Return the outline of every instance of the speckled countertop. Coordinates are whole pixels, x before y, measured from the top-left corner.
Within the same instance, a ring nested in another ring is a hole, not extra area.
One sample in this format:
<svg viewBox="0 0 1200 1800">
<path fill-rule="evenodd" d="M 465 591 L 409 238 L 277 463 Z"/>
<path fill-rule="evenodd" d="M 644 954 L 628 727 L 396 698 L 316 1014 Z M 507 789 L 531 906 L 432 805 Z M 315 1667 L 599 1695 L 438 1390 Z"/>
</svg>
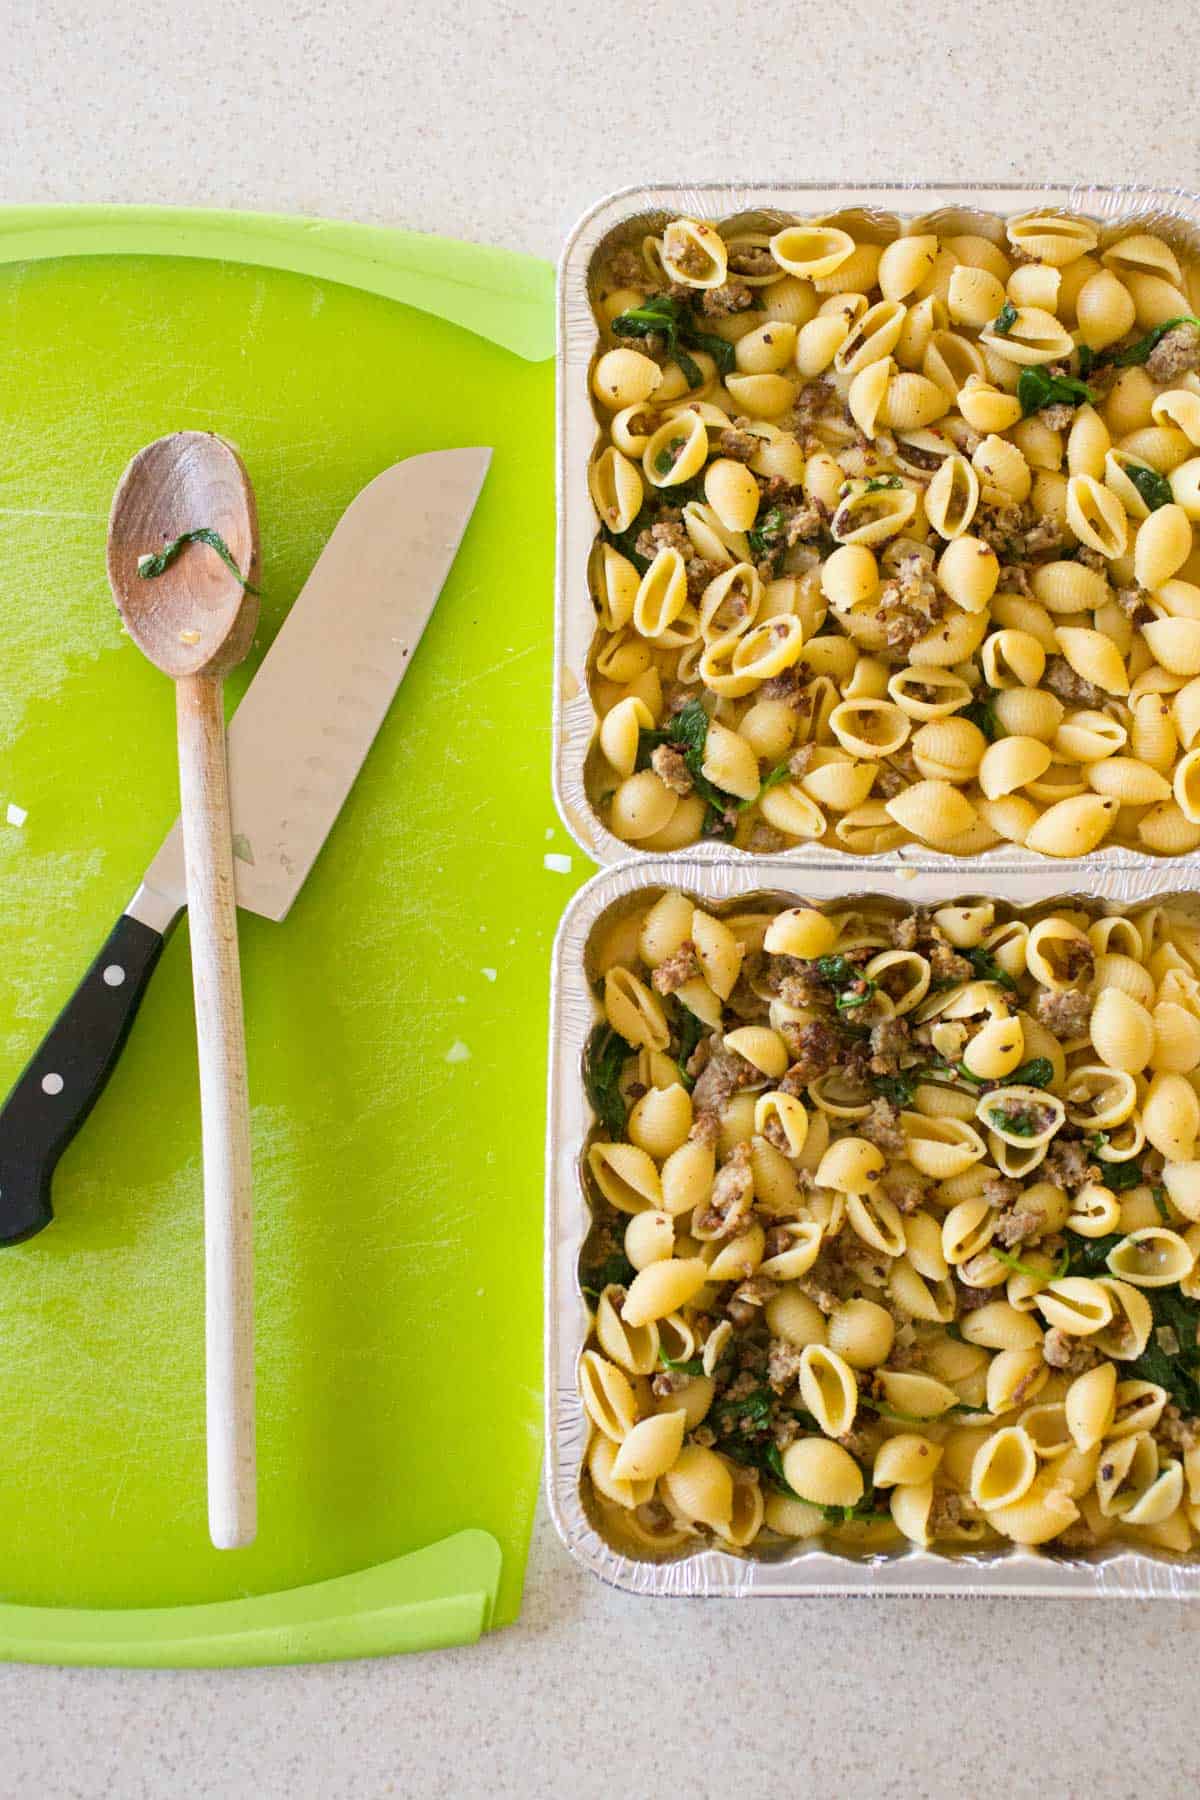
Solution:
<svg viewBox="0 0 1200 1800">
<path fill-rule="evenodd" d="M 625 0 L 521 7 L 484 0 L 325 0 L 191 0 L 44 0 L 36 7 L 0 0 L 0 198 L 9 201 L 130 201 L 237 206 L 355 218 L 473 237 L 553 257 L 573 218 L 602 191 L 657 177 L 1091 179 L 1200 184 L 1195 102 L 1200 20 L 1185 8 L 1059 4 L 831 6 Z M 639 1601 L 604 1589 L 569 1563 L 543 1519 L 535 1535 L 522 1622 L 474 1649 L 383 1663 L 255 1672 L 155 1673 L 0 1668 L 0 1796 L 321 1796 L 482 1796 L 720 1794 L 1014 1797 L 1193 1795 L 1197 1790 L 1195 1672 L 1200 1662 L 1200 1608 L 1138 1602 L 839 1600 L 762 1604 Z"/>
</svg>

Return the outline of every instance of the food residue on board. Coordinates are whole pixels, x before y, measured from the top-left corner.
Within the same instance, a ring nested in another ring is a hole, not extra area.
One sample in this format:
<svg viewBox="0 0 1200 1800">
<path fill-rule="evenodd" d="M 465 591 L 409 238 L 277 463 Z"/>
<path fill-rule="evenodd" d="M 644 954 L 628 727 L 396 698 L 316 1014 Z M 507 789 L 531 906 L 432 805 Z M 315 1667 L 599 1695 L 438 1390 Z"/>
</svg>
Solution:
<svg viewBox="0 0 1200 1800">
<path fill-rule="evenodd" d="M 571 858 L 567 855 L 559 853 L 547 853 L 543 859 L 544 867 L 551 872 L 566 874 L 571 872 Z"/>
<path fill-rule="evenodd" d="M 24 826 L 28 816 L 27 810 L 11 802 L 7 804 L 6 817 L 7 823 L 19 828 Z"/>
</svg>

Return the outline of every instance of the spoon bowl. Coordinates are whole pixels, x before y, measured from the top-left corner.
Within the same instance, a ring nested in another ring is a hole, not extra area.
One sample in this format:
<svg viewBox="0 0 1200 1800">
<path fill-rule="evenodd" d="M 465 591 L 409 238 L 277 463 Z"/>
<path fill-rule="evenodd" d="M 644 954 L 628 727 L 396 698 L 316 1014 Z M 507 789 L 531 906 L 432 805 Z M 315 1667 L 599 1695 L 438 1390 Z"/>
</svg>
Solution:
<svg viewBox="0 0 1200 1800">
<path fill-rule="evenodd" d="M 123 621 L 134 641 L 154 666 L 174 680 L 200 675 L 222 676 L 243 660 L 250 647 L 260 614 L 257 599 L 208 542 L 190 542 L 161 574 L 149 579 L 139 572 L 139 563 L 182 535 L 199 527 L 217 532 L 247 580 L 253 581 L 258 561 L 258 527 L 256 505 L 249 477 L 235 449 L 215 434 L 185 430 L 156 440 L 136 455 L 126 469 L 115 496 L 110 517 L 107 552 L 109 582 Z"/>
</svg>

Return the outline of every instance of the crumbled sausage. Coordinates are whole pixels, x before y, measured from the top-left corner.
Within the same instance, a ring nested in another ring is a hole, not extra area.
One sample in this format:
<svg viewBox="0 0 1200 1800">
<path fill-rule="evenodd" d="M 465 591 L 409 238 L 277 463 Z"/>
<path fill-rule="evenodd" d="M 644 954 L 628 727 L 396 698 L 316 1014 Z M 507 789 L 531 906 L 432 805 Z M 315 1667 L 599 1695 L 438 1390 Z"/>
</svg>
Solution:
<svg viewBox="0 0 1200 1800">
<path fill-rule="evenodd" d="M 1095 1178 L 1096 1170 L 1091 1155 L 1081 1141 L 1065 1138 L 1060 1134 L 1052 1140 L 1040 1170 L 1042 1177 L 1067 1190 L 1077 1190 Z"/>
<path fill-rule="evenodd" d="M 730 249 L 728 257 L 728 267 L 736 274 L 747 276 L 767 276 L 776 274 L 779 267 L 768 247 L 745 244 L 737 244 Z"/>
<path fill-rule="evenodd" d="M 693 1093 L 693 1105 L 696 1112 L 711 1111 L 720 1114 L 734 1093 L 760 1082 L 763 1077 L 753 1064 L 725 1046 L 719 1033 L 708 1040 L 711 1054 L 697 1081 Z"/>
<path fill-rule="evenodd" d="M 801 1095 L 809 1084 L 837 1065 L 842 1047 L 842 1041 L 837 1031 L 822 1021 L 810 1021 L 784 1034 L 793 1062 L 779 1084 L 780 1091 L 795 1096 Z"/>
<path fill-rule="evenodd" d="M 881 1183 L 881 1189 L 903 1215 L 911 1215 L 923 1206 L 929 1195 L 929 1185 L 908 1163 L 898 1161 L 885 1170 Z M 891 1145 L 882 1142 L 877 1134 L 873 1140 L 887 1153 L 899 1155 L 901 1150 L 892 1150 Z M 900 1137 L 900 1149 L 903 1149 L 903 1135 L 898 1133 Z"/>
<path fill-rule="evenodd" d="M 712 317 L 728 316 L 743 312 L 754 305 L 754 291 L 742 281 L 729 281 L 715 288 L 704 290 L 700 298 L 701 312 Z"/>
<path fill-rule="evenodd" d="M 735 1325 L 744 1327 L 754 1321 L 759 1311 L 778 1291 L 777 1284 L 768 1277 L 760 1275 L 752 1275 L 740 1284 L 727 1304 L 726 1312 Z"/>
<path fill-rule="evenodd" d="M 609 278 L 615 288 L 628 288 L 632 287 L 647 288 L 649 284 L 646 264 L 640 251 L 631 246 L 625 246 L 615 251 L 609 261 L 608 270 Z"/>
<path fill-rule="evenodd" d="M 698 1222 L 701 1232 L 719 1238 L 733 1235 L 749 1209 L 753 1196 L 753 1173 L 751 1165 L 751 1147 L 749 1142 L 737 1143 L 716 1174 L 708 1205 Z"/>
<path fill-rule="evenodd" d="M 1066 659 L 1059 655 L 1051 655 L 1047 662 L 1044 675 L 1044 683 L 1047 688 L 1068 704 L 1084 708 L 1096 708 L 1102 706 L 1105 696 L 1104 691 L 1077 673 Z"/>
<path fill-rule="evenodd" d="M 1187 321 L 1175 326 L 1162 337 L 1149 355 L 1145 367 L 1151 380 L 1158 383 L 1167 383 L 1200 365 L 1200 331 L 1195 324 Z"/>
<path fill-rule="evenodd" d="M 1086 1339 L 1072 1336 L 1055 1327 L 1051 1327 L 1045 1334 L 1042 1347 L 1043 1359 L 1050 1367 L 1073 1376 L 1084 1372 L 1098 1363 L 1101 1359 L 1099 1352 L 1089 1345 Z"/>
<path fill-rule="evenodd" d="M 899 1123 L 899 1108 L 891 1101 L 882 1097 L 875 1100 L 867 1117 L 859 1122 L 858 1133 L 887 1154 L 899 1156 L 905 1151 L 905 1137 Z"/>
<path fill-rule="evenodd" d="M 1002 1211 L 995 1224 L 994 1237 L 1003 1247 L 1012 1248 L 1039 1236 L 1045 1224 L 1044 1215 L 1037 1211 L 1018 1207 L 1011 1207 Z"/>
<path fill-rule="evenodd" d="M 661 994 L 670 994 L 699 976 L 701 972 L 694 945 L 687 939 L 675 952 L 656 967 L 652 976 L 652 985 Z"/>
<path fill-rule="evenodd" d="M 935 941 L 929 948 L 929 956 L 932 978 L 936 982 L 962 982 L 970 979 L 974 972 L 973 967 L 969 960 L 957 953 L 947 943 Z"/>
<path fill-rule="evenodd" d="M 1054 403 L 1039 410 L 1039 418 L 1048 428 L 1054 431 L 1068 430 L 1072 424 L 1075 416 L 1075 406 L 1064 403 Z"/>
<path fill-rule="evenodd" d="M 1092 998 L 1088 993 L 1079 989 L 1055 990 L 1040 987 L 1033 1002 L 1033 1017 L 1058 1038 L 1079 1036 L 1086 1030 L 1092 1009 Z"/>
<path fill-rule="evenodd" d="M 731 426 L 724 428 L 720 433 L 718 442 L 721 455 L 740 462 L 747 463 L 763 448 L 763 440 L 752 432 L 744 429 L 744 421 L 739 419 Z"/>
<path fill-rule="evenodd" d="M 908 1026 L 903 1018 L 883 1018 L 872 1025 L 870 1034 L 871 1072 L 879 1076 L 895 1076 L 899 1071 L 899 1057 L 908 1048 L 910 1037 Z"/>
<path fill-rule="evenodd" d="M 768 1354 L 768 1383 L 777 1392 L 783 1392 L 796 1381 L 801 1365 L 801 1351 L 790 1343 L 778 1338 L 772 1338 Z"/>
<path fill-rule="evenodd" d="M 693 780 L 682 752 L 673 744 L 659 744 L 651 754 L 651 767 L 669 789 L 682 797 L 692 792 Z"/>
</svg>

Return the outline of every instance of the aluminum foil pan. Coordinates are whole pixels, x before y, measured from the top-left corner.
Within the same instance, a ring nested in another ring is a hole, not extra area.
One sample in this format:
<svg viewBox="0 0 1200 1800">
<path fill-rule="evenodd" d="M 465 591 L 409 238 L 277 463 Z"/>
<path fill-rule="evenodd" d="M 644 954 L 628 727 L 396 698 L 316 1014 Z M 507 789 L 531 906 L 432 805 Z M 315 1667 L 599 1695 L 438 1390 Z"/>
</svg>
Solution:
<svg viewBox="0 0 1200 1800">
<path fill-rule="evenodd" d="M 819 903 L 883 894 L 910 904 L 945 904 L 983 895 L 1019 909 L 1054 898 L 1108 912 L 1165 899 L 1200 913 L 1200 890 L 1170 889 L 1159 868 L 1127 868 L 1117 873 L 1098 858 L 1059 864 L 1028 859 L 988 867 L 985 880 L 971 886 L 960 867 L 948 877 L 944 859 L 913 860 L 903 871 L 882 871 L 860 858 L 851 871 L 843 858 L 708 858 L 673 856 L 632 858 L 597 875 L 573 898 L 560 926 L 553 951 L 546 1173 L 545 1325 L 546 1481 L 551 1515 L 565 1547 L 581 1565 L 614 1586 L 644 1595 L 767 1597 L 836 1594 L 918 1593 L 1200 1599 L 1200 1562 L 1121 1546 L 1084 1554 L 1053 1553 L 1015 1545 L 999 1551 L 954 1554 L 915 1547 L 867 1555 L 822 1548 L 818 1538 L 799 1548 L 784 1544 L 767 1559 L 704 1547 L 668 1561 L 640 1560 L 609 1543 L 588 1514 L 581 1483 L 588 1431 L 575 1374 L 591 1321 L 576 1271 L 591 1219 L 581 1173 L 584 1146 L 593 1121 L 582 1083 L 583 1049 L 601 1012 L 584 971 L 588 944 L 599 927 L 642 895 L 676 885 L 714 911 L 754 899 Z"/>
<path fill-rule="evenodd" d="M 1083 214 L 1101 222 L 1103 243 L 1137 223 L 1200 258 L 1200 194 L 1180 188 L 1047 184 L 1023 187 L 1000 184 L 818 184 L 759 182 L 637 186 L 599 200 L 581 219 L 567 238 L 558 271 L 557 495 L 558 499 L 553 766 L 554 794 L 563 823 L 586 854 L 603 865 L 641 854 L 610 832 L 593 807 L 586 788 L 586 767 L 598 723 L 588 695 L 586 675 L 595 622 L 587 587 L 587 561 L 598 527 L 587 484 L 588 463 L 599 433 L 587 381 L 598 338 L 590 296 L 599 257 L 615 245 L 632 242 L 679 214 L 764 228 L 780 217 L 858 214 L 860 225 L 894 230 L 898 220 L 920 220 L 933 230 L 977 231 L 981 220 L 1043 206 Z M 909 859 L 905 851 L 863 857 L 818 844 L 803 844 L 783 853 L 790 864 L 808 869 L 832 860 L 857 873 Z M 1171 860 L 1111 845 L 1092 853 L 1097 865 L 1108 868 L 1169 866 Z M 999 870 L 1028 860 L 1030 852 L 1005 844 L 972 859 Z M 962 867 L 962 859 L 915 845 L 911 852 L 922 862 L 951 872 Z M 757 865 L 762 857 L 722 844 L 719 856 Z M 676 854 L 691 858 L 696 846 Z"/>
</svg>

